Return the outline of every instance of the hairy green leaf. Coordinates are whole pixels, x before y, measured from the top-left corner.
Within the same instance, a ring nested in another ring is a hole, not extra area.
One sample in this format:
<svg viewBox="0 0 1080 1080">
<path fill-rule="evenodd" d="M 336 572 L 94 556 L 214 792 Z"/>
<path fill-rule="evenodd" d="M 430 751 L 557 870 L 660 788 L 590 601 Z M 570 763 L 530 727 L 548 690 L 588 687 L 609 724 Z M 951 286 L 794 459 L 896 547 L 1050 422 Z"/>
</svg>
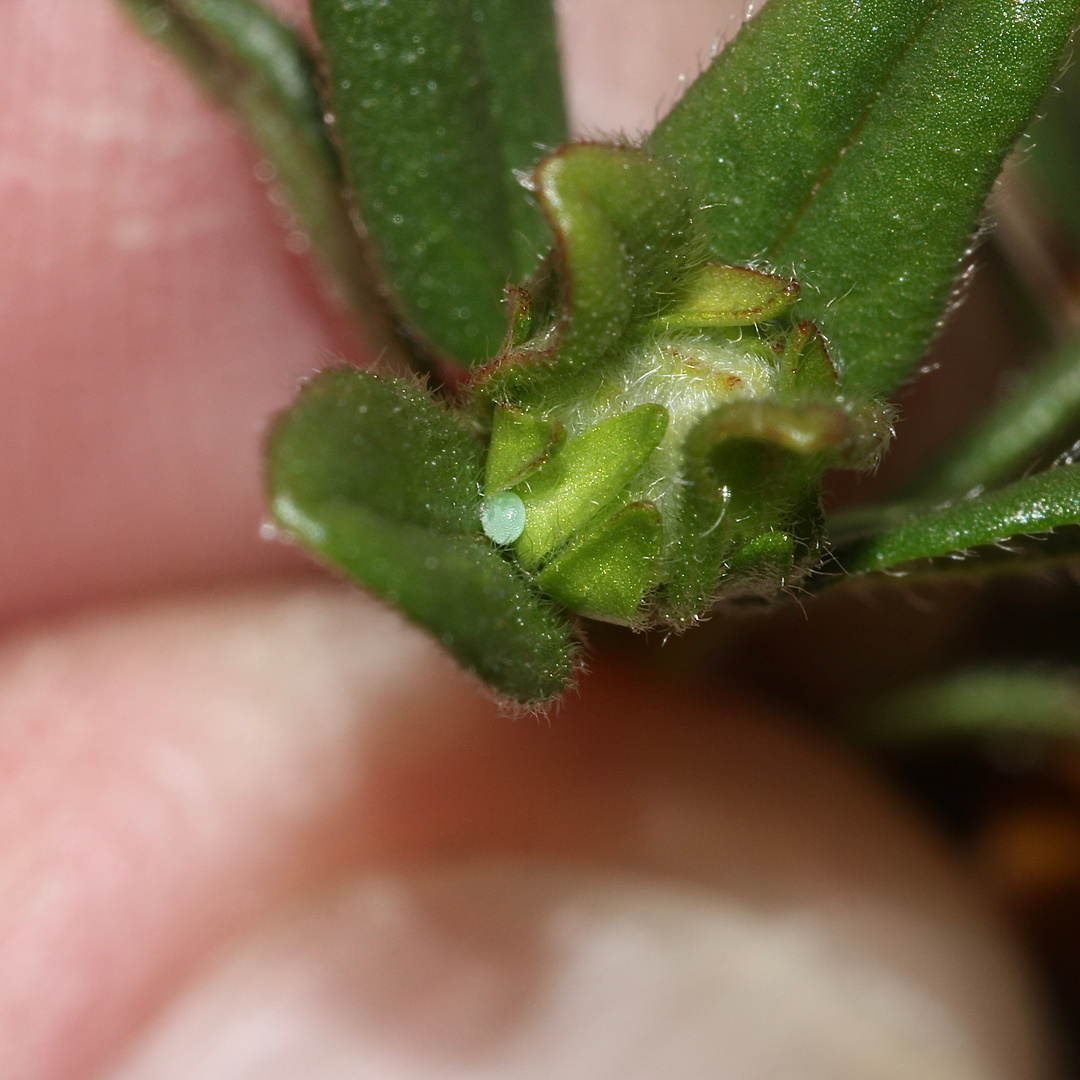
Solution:
<svg viewBox="0 0 1080 1080">
<path fill-rule="evenodd" d="M 327 60 L 330 100 L 347 169 L 375 258 L 405 315 L 437 349 L 465 363 L 480 363 L 494 354 L 506 331 L 502 295 L 508 282 L 533 268 L 548 244 L 544 222 L 514 172 L 531 169 L 544 147 L 556 145 L 567 137 L 550 0 L 414 0 L 390 3 L 367 0 L 313 0 L 312 10 Z"/>
<path fill-rule="evenodd" d="M 322 506 L 337 503 L 361 505 L 388 518 L 448 534 L 471 535 L 479 532 L 481 462 L 479 445 L 467 435 L 453 414 L 420 388 L 402 380 L 346 368 L 323 371 L 307 383 L 294 406 L 279 419 L 269 444 L 269 476 L 272 500 L 283 492 L 309 513 L 317 513 Z"/>
<path fill-rule="evenodd" d="M 713 257 L 724 262 L 761 262 L 793 274 L 802 287 L 805 306 L 838 352 L 843 384 L 848 391 L 875 394 L 889 391 L 910 372 L 930 341 L 977 226 L 985 199 L 1007 152 L 1029 119 L 1057 68 L 1077 8 L 1069 0 L 772 0 L 698 79 L 647 142 L 653 152 L 679 158 L 705 204 Z"/>
<path fill-rule="evenodd" d="M 473 0 L 471 17 L 481 45 L 489 79 L 491 113 L 501 144 L 512 232 L 513 278 L 517 282 L 533 271 L 551 243 L 551 236 L 522 182 L 543 154 L 568 140 L 569 134 L 560 71 L 556 24 L 551 0 Z"/>
<path fill-rule="evenodd" d="M 322 558 L 431 631 L 463 664 L 501 693 L 520 703 L 538 703 L 558 694 L 572 678 L 575 646 L 570 625 L 483 536 L 479 525 L 481 461 L 478 445 L 463 431 L 453 414 L 417 387 L 403 381 L 347 369 L 326 371 L 308 383 L 296 404 L 276 424 L 268 444 L 268 496 L 278 524 Z"/>
<path fill-rule="evenodd" d="M 359 505 L 327 504 L 311 519 L 286 506 L 287 495 L 275 499 L 275 509 L 282 524 L 320 556 L 431 632 L 459 662 L 501 694 L 521 704 L 540 704 L 562 693 L 573 679 L 576 647 L 570 626 L 551 604 L 540 597 L 487 542 L 460 536 L 446 536 L 375 513 Z"/>
<path fill-rule="evenodd" d="M 965 499 L 928 513 L 915 512 L 875 536 L 844 548 L 837 556 L 841 566 L 850 573 L 891 569 L 914 561 L 962 553 L 978 547 L 1006 542 L 1016 537 L 1047 533 L 1060 527 L 1080 524 L 1080 466 L 1070 465 L 1044 471 L 983 496 Z M 904 517 L 904 508 L 893 508 L 897 517 Z M 881 518 L 887 520 L 888 514 L 882 511 Z"/>
<path fill-rule="evenodd" d="M 545 408 L 584 397 L 601 382 L 609 366 L 623 359 L 619 350 L 634 321 L 645 324 L 679 297 L 692 272 L 701 268 L 703 243 L 696 224 L 696 208 L 691 193 L 669 166 L 632 147 L 585 143 L 566 146 L 542 160 L 535 172 L 537 195 L 555 236 L 555 254 L 545 266 L 536 287 L 551 311 L 544 311 L 531 329 L 537 340 L 523 342 L 521 353 L 485 373 L 478 387 L 483 396 Z"/>
<path fill-rule="evenodd" d="M 551 222 L 567 276 L 568 322 L 563 347 L 571 352 L 579 342 L 600 355 L 621 335 L 631 316 L 653 313 L 639 310 L 641 304 L 652 306 L 674 296 L 690 268 L 701 259 L 694 218 L 695 209 L 691 194 L 666 165 L 633 148 L 596 144 L 577 144 L 549 156 L 539 165 L 536 178 L 539 199 Z"/>
</svg>

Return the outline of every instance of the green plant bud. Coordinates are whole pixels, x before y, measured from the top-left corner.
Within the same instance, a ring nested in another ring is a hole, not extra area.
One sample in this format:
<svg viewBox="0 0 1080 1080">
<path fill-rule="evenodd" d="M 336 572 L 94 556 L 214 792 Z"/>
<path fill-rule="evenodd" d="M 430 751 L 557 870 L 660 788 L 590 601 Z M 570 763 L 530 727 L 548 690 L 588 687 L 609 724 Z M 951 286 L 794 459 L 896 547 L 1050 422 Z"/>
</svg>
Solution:
<svg viewBox="0 0 1080 1080">
<path fill-rule="evenodd" d="M 456 411 L 410 383 L 344 370 L 318 376 L 275 430 L 270 449 L 270 485 L 275 517 L 292 535 L 436 633 L 464 664 L 517 701 L 540 700 L 571 677 L 574 656 L 570 628 L 559 610 L 641 628 L 654 624 L 682 627 L 698 619 L 718 595 L 774 594 L 818 562 L 824 542 L 817 491 L 825 469 L 837 464 L 860 466 L 872 462 L 888 434 L 888 416 L 875 402 L 842 396 L 826 343 L 812 323 L 797 320 L 798 286 L 787 278 L 702 261 L 693 200 L 670 167 L 628 147 L 567 147 L 541 162 L 536 171 L 537 194 L 557 244 L 530 282 L 510 290 L 510 324 L 499 355 L 476 375 Z"/>
<path fill-rule="evenodd" d="M 472 406 L 479 426 L 491 425 L 484 493 L 512 490 L 522 500 L 525 520 L 512 551 L 540 589 L 573 612 L 638 626 L 656 622 L 680 627 L 698 618 L 717 595 L 776 592 L 816 563 L 824 544 L 817 490 L 827 467 L 872 465 L 889 434 L 888 414 L 876 401 L 843 397 L 826 343 L 812 322 L 797 320 L 798 284 L 754 269 L 704 263 L 692 198 L 671 168 L 632 148 L 584 145 L 562 149 L 540 163 L 535 174 L 537 194 L 556 239 L 556 250 L 528 285 L 511 293 L 511 329 L 500 355 L 472 383 Z M 516 509 L 490 502 L 487 535 L 501 543 L 519 526 Z"/>
<path fill-rule="evenodd" d="M 711 337 L 705 333 L 676 335 L 664 334 L 645 339 L 627 354 L 616 378 L 583 401 L 566 419 L 570 431 L 585 430 L 609 416 L 648 404 L 662 406 L 670 419 L 663 437 L 639 474 L 633 497 L 650 499 L 667 518 L 679 490 L 683 468 L 683 443 L 696 422 L 713 408 L 733 400 L 771 396 L 775 391 L 776 369 L 769 349 L 756 339 L 737 343 Z"/>
<path fill-rule="evenodd" d="M 598 516 L 618 503 L 661 440 L 668 425 L 667 411 L 655 404 L 644 404 L 598 422 L 564 444 L 545 465 L 515 489 L 522 499 L 526 512 L 525 527 L 515 546 L 519 560 L 527 569 L 536 570 L 547 555 L 566 542 Z"/>
</svg>

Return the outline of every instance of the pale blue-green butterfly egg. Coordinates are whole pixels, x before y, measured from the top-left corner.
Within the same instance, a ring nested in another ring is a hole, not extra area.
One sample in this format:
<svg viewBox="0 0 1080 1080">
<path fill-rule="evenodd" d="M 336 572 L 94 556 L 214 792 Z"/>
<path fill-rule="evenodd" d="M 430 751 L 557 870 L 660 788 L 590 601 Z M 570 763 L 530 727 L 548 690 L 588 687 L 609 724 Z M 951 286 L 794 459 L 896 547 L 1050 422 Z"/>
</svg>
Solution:
<svg viewBox="0 0 1080 1080">
<path fill-rule="evenodd" d="M 512 543 L 520 537 L 525 527 L 526 512 L 524 504 L 519 496 L 509 491 L 504 491 L 485 499 L 481 509 L 481 522 L 484 533 L 496 544 L 503 545 Z"/>
</svg>

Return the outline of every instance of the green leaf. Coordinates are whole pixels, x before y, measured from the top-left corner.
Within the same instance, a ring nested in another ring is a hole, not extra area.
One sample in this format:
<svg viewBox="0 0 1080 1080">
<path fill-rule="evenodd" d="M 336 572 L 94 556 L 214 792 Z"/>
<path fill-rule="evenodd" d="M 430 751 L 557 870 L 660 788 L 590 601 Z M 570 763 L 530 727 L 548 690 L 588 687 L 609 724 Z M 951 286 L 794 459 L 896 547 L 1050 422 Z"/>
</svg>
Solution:
<svg viewBox="0 0 1080 1080">
<path fill-rule="evenodd" d="M 340 367 L 322 372 L 307 383 L 296 403 L 277 423 L 268 446 L 272 501 L 283 491 L 309 514 L 332 502 L 360 505 L 389 518 L 447 534 L 470 535 L 479 533 L 481 447 L 467 435 L 453 414 L 424 390 L 403 380 Z"/>
<path fill-rule="evenodd" d="M 531 270 L 549 243 L 543 221 L 513 171 L 531 169 L 541 152 L 536 144 L 555 146 L 567 137 L 549 0 L 416 0 L 388 3 L 365 0 L 313 0 L 312 11 L 327 60 L 330 98 L 337 132 L 356 200 L 376 259 L 404 313 L 438 350 L 467 363 L 480 363 L 496 353 L 507 323 L 501 298 L 508 281 Z"/>
<path fill-rule="evenodd" d="M 138 26 L 186 62 L 192 74 L 202 83 L 205 89 L 227 104 L 232 104 L 236 96 L 254 88 L 240 85 L 246 77 L 276 99 L 275 103 L 297 133 L 321 153 L 328 167 L 336 169 L 336 157 L 323 129 L 321 105 L 315 83 L 315 66 L 297 35 L 256 0 L 120 0 Z"/>
<path fill-rule="evenodd" d="M 546 463 L 563 435 L 562 425 L 556 420 L 498 405 L 494 410 L 492 434 L 485 466 L 484 493 L 489 494 L 499 492 L 522 481 Z"/>
<path fill-rule="evenodd" d="M 548 562 L 536 579 L 538 586 L 568 608 L 584 616 L 633 625 L 641 620 L 641 604 L 655 578 L 662 545 L 663 531 L 660 515 L 653 504 L 638 502 L 625 507 L 611 518 L 590 528 Z"/>
<path fill-rule="evenodd" d="M 376 514 L 358 505 L 328 505 L 306 523 L 290 509 L 282 513 L 285 497 L 279 496 L 274 505 L 282 523 L 317 553 L 417 623 L 427 628 L 463 665 L 504 696 L 522 704 L 540 704 L 562 693 L 573 679 L 576 648 L 569 625 L 550 603 L 544 601 L 488 543 L 463 537 L 447 537 Z"/>
<path fill-rule="evenodd" d="M 837 553 L 838 562 L 848 573 L 887 570 L 918 560 L 952 555 L 983 546 L 1006 542 L 1015 537 L 1046 533 L 1061 527 L 1080 524 L 1080 466 L 1070 465 L 1044 471 L 983 496 L 965 499 L 931 512 L 911 517 L 860 543 L 854 543 Z M 894 508 L 895 513 L 903 514 L 902 508 Z"/>
<path fill-rule="evenodd" d="M 893 747 L 973 736 L 996 735 L 1075 738 L 1080 735 L 1080 680 L 1074 672 L 997 668 L 957 671 L 941 678 L 892 691 L 860 702 L 849 710 L 848 727 L 858 739 L 880 746 Z"/>
<path fill-rule="evenodd" d="M 463 430 L 452 413 L 413 384 L 348 369 L 326 371 L 308 383 L 296 404 L 278 420 L 268 444 L 268 496 L 277 523 L 312 551 L 431 631 L 464 665 L 505 696 L 522 703 L 539 703 L 561 692 L 573 677 L 575 647 L 570 625 L 480 533 L 480 448 Z"/>
<path fill-rule="evenodd" d="M 569 308 L 563 346 L 572 352 L 578 340 L 601 354 L 620 337 L 630 317 L 669 297 L 675 297 L 690 268 L 687 259 L 697 255 L 698 238 L 694 218 L 695 209 L 691 194 L 667 165 L 633 148 L 595 144 L 577 144 L 546 157 L 536 172 L 537 194 L 550 221 L 568 274 Z"/>
<path fill-rule="evenodd" d="M 473 0 L 470 7 L 487 68 L 493 121 L 500 138 L 505 166 L 503 179 L 507 189 L 512 231 L 513 275 L 516 282 L 531 273 L 551 245 L 551 236 L 519 176 L 532 171 L 545 150 L 550 150 L 567 141 L 569 133 L 561 80 L 556 21 L 551 0 Z"/>
<path fill-rule="evenodd" d="M 715 593 L 717 579 L 731 571 L 730 588 L 743 592 L 749 584 L 768 593 L 783 585 L 795 563 L 796 543 L 802 555 L 816 555 L 821 540 L 816 483 L 830 462 L 843 453 L 855 425 L 840 407 L 814 403 L 788 406 L 771 400 L 746 400 L 719 407 L 702 418 L 691 431 L 685 443 L 685 487 L 682 498 L 681 524 L 667 595 L 670 606 L 684 622 L 701 612 Z"/>
<path fill-rule="evenodd" d="M 527 515 L 524 529 L 516 545 L 517 555 L 525 567 L 536 569 L 544 557 L 611 506 L 623 493 L 661 441 L 668 423 L 668 414 L 660 405 L 645 404 L 600 422 L 566 442 L 546 464 L 516 488 L 525 505 Z"/>
<path fill-rule="evenodd" d="M 632 147 L 575 143 L 547 156 L 535 170 L 536 193 L 556 239 L 555 259 L 544 267 L 535 288 L 554 309 L 555 324 L 532 327 L 540 342 L 525 342 L 520 353 L 486 371 L 476 389 L 488 398 L 547 408 L 582 398 L 584 385 L 597 386 L 610 365 L 622 359 L 615 347 L 624 340 L 634 320 L 649 321 L 660 309 L 678 299 L 690 275 L 702 266 L 702 245 L 696 222 L 696 205 L 688 189 L 669 166 Z"/>
<path fill-rule="evenodd" d="M 720 262 L 759 262 L 793 271 L 802 286 L 804 305 L 838 352 L 843 386 L 850 393 L 887 393 L 912 370 L 933 334 L 1002 162 L 1053 77 L 1077 8 L 1073 0 L 862 0 L 772 0 L 716 59 L 647 141 L 651 151 L 679 158 L 705 206 L 713 258 Z"/>
<path fill-rule="evenodd" d="M 1032 464 L 1040 453 L 1060 447 L 1063 440 L 1073 440 L 1080 432 L 1080 341 L 1071 341 L 1051 356 L 1009 395 L 994 407 L 955 445 L 947 456 L 933 464 L 922 481 L 913 486 L 912 498 L 933 502 L 964 495 L 976 488 L 993 486 L 1016 475 Z"/>
<path fill-rule="evenodd" d="M 259 153 L 273 166 L 275 183 L 283 190 L 298 224 L 309 238 L 341 300 L 361 326 L 372 348 L 404 370 L 413 364 L 372 281 L 365 252 L 342 197 L 340 163 L 324 127 L 322 106 L 316 87 L 316 68 L 299 37 L 256 0 L 120 0 L 136 24 L 151 38 L 173 53 L 214 99 L 231 110 L 251 137 Z"/>
<path fill-rule="evenodd" d="M 655 320 L 658 326 L 669 330 L 689 328 L 751 326 L 771 320 L 785 311 L 798 299 L 799 290 L 796 282 L 762 273 L 748 268 L 706 264 L 686 285 L 684 294 Z"/>
</svg>

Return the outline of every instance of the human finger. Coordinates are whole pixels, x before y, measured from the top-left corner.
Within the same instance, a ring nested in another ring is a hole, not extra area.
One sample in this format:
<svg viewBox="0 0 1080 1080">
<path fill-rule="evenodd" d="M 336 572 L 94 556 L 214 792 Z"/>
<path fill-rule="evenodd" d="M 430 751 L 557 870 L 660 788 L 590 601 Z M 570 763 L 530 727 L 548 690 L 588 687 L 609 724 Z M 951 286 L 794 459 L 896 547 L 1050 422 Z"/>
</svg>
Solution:
<svg viewBox="0 0 1080 1080">
<path fill-rule="evenodd" d="M 0 1074 L 22 1080 L 75 1080 L 120 1059 L 157 1061 L 154 1041 L 210 1015 L 218 1053 L 270 999 L 251 995 L 261 982 L 284 993 L 281 971 L 301 965 L 301 1050 L 314 1054 L 321 1024 L 343 1022 L 355 1054 L 403 1053 L 417 1009 L 430 1012 L 435 1041 L 419 1039 L 402 1076 L 525 1075 L 537 1039 L 551 1065 L 580 1048 L 582 1076 L 620 1076 L 618 1030 L 668 1077 L 724 1074 L 724 1061 L 770 1062 L 773 1043 L 832 1065 L 835 1075 L 1023 1077 L 1040 1075 L 1042 1046 L 1025 978 L 999 932 L 924 829 L 856 764 L 738 698 L 702 701 L 620 671 L 598 673 L 550 717 L 508 719 L 421 634 L 375 603 L 335 586 L 282 587 L 170 602 L 58 623 L 8 641 L 0 654 L 3 784 L 0 847 Z M 463 1004 L 471 972 L 489 962 L 496 989 L 522 965 L 534 967 L 507 1006 L 506 1037 L 494 1048 L 481 1036 L 500 994 Z M 402 899 L 401 927 L 383 943 L 370 911 L 384 885 Z M 384 958 L 342 973 L 327 943 L 353 936 L 355 955 Z M 629 1030 L 644 1001 L 658 1008 L 647 1032 Z M 560 954 L 558 932 L 567 918 L 583 927 Z M 401 1015 L 386 1016 L 380 1000 L 396 985 Z M 271 1040 L 234 1075 L 250 1076 Z M 692 1061 L 678 1065 L 689 1022 Z M 475 1041 L 463 1060 L 454 1037 Z M 231 1013 L 220 988 L 238 989 Z M 889 1069 L 851 1072 L 880 1059 Z M 696 1000 L 688 1022 L 678 1002 Z"/>
</svg>

